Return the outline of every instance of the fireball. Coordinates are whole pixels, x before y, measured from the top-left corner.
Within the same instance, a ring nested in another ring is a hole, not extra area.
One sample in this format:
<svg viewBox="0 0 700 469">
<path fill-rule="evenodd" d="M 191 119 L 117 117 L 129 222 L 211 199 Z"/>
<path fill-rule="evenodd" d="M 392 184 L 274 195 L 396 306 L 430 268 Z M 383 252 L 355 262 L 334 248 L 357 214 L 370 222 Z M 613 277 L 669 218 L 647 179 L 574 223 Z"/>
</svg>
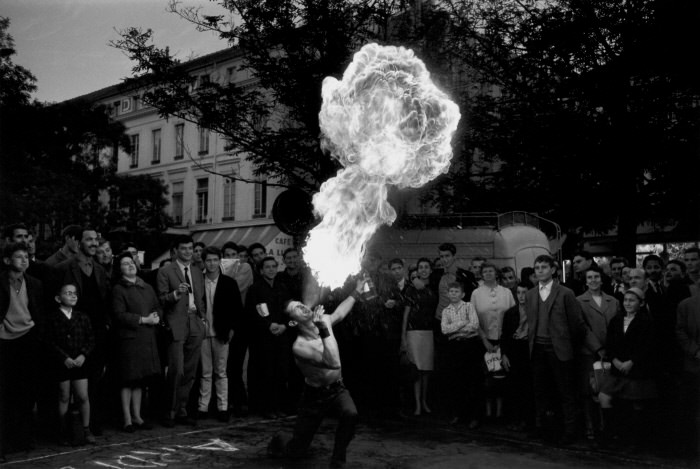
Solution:
<svg viewBox="0 0 700 469">
<path fill-rule="evenodd" d="M 303 251 L 305 259 L 320 284 L 335 288 L 343 285 L 348 276 L 358 273 L 366 244 L 381 224 L 393 224 L 397 214 L 386 199 L 389 184 L 401 188 L 421 186 L 448 170 L 452 156 L 451 139 L 460 118 L 459 107 L 434 85 L 424 64 L 411 50 L 401 47 L 367 44 L 357 53 L 340 81 L 330 76 L 324 79 L 322 89 L 323 104 L 319 115 L 323 147 L 344 166 L 335 176 L 324 183 L 313 198 L 314 212 L 323 219 L 310 233 Z"/>
</svg>

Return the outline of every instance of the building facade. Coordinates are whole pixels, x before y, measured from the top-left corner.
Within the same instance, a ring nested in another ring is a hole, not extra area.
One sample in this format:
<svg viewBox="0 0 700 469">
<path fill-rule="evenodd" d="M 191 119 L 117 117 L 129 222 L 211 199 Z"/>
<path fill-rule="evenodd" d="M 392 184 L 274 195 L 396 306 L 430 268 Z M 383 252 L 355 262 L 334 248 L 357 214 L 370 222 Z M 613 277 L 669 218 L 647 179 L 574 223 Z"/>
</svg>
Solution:
<svg viewBox="0 0 700 469">
<path fill-rule="evenodd" d="M 174 222 L 171 232 L 192 234 L 194 240 L 221 247 L 227 240 L 248 246 L 257 241 L 267 247 L 267 252 L 281 260 L 282 252 L 293 244 L 292 237 L 281 232 L 275 225 L 271 215 L 272 205 L 282 189 L 277 187 L 268 187 L 265 177 L 255 177 L 250 163 L 226 150 L 227 142 L 223 136 L 178 117 L 161 117 L 156 109 L 145 104 L 140 97 L 140 89 L 127 90 L 123 85 L 115 85 L 81 97 L 87 100 L 108 106 L 113 118 L 124 125 L 131 144 L 130 152 L 118 150 L 118 173 L 126 175 L 146 175 L 162 180 L 168 189 L 169 206 L 167 210 Z M 255 83 L 249 73 L 239 71 L 242 56 L 236 49 L 230 48 L 190 61 L 186 65 L 193 78 L 193 93 L 201 82 L 212 80 L 246 86 Z M 162 253 L 147 253 L 154 265 L 168 255 L 165 246 Z"/>
</svg>

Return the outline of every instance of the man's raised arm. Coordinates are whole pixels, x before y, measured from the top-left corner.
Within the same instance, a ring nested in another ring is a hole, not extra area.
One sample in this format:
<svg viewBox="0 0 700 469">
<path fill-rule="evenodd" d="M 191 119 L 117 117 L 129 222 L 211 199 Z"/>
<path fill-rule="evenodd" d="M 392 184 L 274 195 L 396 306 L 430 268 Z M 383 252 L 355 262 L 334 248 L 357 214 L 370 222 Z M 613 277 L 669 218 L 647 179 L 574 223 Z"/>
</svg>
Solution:
<svg viewBox="0 0 700 469">
<path fill-rule="evenodd" d="M 346 299 L 342 302 L 338 306 L 330 316 L 331 324 L 332 326 L 344 319 L 352 309 L 356 301 L 358 301 L 366 280 L 359 278 L 356 283 L 356 287 Z"/>
</svg>

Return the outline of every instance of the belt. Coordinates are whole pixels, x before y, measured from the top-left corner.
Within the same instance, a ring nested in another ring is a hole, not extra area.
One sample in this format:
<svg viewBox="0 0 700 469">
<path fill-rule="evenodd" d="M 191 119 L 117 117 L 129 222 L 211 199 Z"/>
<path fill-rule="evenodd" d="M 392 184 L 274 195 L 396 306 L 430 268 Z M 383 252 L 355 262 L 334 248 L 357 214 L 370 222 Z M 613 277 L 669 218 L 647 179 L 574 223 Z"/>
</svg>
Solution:
<svg viewBox="0 0 700 469">
<path fill-rule="evenodd" d="M 339 387 L 343 387 L 344 385 L 343 380 L 344 379 L 340 378 L 339 379 L 332 383 L 328 385 L 319 387 L 309 385 L 307 382 L 306 386 L 307 388 L 312 391 L 317 392 L 329 391 L 334 390 Z"/>
</svg>

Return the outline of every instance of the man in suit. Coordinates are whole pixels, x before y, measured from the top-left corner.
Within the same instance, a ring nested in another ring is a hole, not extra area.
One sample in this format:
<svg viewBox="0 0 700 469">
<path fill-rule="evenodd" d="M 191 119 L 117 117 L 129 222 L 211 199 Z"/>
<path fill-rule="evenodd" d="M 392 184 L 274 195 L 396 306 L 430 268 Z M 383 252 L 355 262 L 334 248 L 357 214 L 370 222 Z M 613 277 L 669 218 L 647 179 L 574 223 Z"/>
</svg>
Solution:
<svg viewBox="0 0 700 469">
<path fill-rule="evenodd" d="M 527 292 L 526 300 L 529 334 L 529 343 L 533 373 L 535 396 L 536 418 L 535 426 L 538 433 L 542 432 L 545 417 L 552 412 L 556 404 L 561 408 L 564 422 L 564 431 L 560 440 L 561 444 L 572 444 L 576 438 L 576 417 L 577 411 L 575 377 L 576 370 L 574 358 L 581 340 L 585 338 L 587 344 L 595 341 L 587 337 L 591 333 L 583 319 L 581 307 L 574 294 L 570 289 L 552 280 L 556 269 L 553 257 L 546 255 L 540 255 L 535 259 L 534 268 L 539 283 L 536 287 Z"/>
<path fill-rule="evenodd" d="M 678 402 L 682 402 L 684 410 L 678 423 L 681 429 L 678 433 L 681 439 L 681 448 L 691 456 L 697 457 L 700 453 L 700 295 L 696 295 L 681 301 L 677 309 L 677 319 L 675 329 L 677 341 L 683 352 L 683 371 L 681 383 L 681 398 Z"/>
<path fill-rule="evenodd" d="M 198 408 L 200 416 L 206 415 L 210 404 L 212 387 L 212 374 L 214 381 L 219 422 L 227 422 L 229 417 L 228 410 L 228 387 L 227 366 L 229 351 L 229 344 L 234 334 L 235 323 L 242 318 L 243 313 L 240 293 L 236 281 L 221 273 L 221 251 L 214 246 L 205 247 L 201 255 L 205 268 L 206 335 L 202 345 L 201 356 L 202 375 L 200 382 L 200 390 Z"/>
<path fill-rule="evenodd" d="M 10 243 L 3 251 L 3 260 L 5 268 L 0 273 L 0 461 L 9 442 L 14 450 L 29 449 L 33 446 L 32 423 L 32 411 L 36 395 L 36 380 L 39 361 L 40 342 L 38 330 L 41 324 L 43 299 L 41 282 L 25 273 L 29 265 L 28 246 L 23 243 Z"/>
<path fill-rule="evenodd" d="M 93 434 L 99 437 L 102 433 L 102 426 L 108 406 L 104 380 L 108 349 L 108 332 L 110 325 L 110 299 L 111 287 L 105 270 L 97 261 L 95 257 L 98 245 L 98 236 L 96 231 L 89 227 L 83 227 L 78 238 L 78 249 L 74 257 L 63 261 L 55 266 L 56 276 L 56 281 L 51 290 L 55 291 L 63 285 L 71 284 L 76 286 L 78 297 L 76 308 L 86 314 L 90 319 L 95 339 L 95 348 L 91 355 L 89 363 L 88 389 L 91 406 L 91 429 Z"/>
<path fill-rule="evenodd" d="M 164 310 L 165 320 L 172 330 L 173 340 L 168 346 L 167 354 L 166 397 L 165 395 L 166 414 L 163 424 L 167 427 L 173 427 L 175 423 L 190 425 L 196 425 L 196 420 L 188 415 L 187 404 L 190 392 L 194 382 L 206 328 L 203 277 L 201 270 L 192 264 L 193 252 L 193 241 L 191 237 L 182 235 L 175 239 L 176 261 L 161 268 L 158 273 L 157 279 L 158 295 Z"/>
</svg>

